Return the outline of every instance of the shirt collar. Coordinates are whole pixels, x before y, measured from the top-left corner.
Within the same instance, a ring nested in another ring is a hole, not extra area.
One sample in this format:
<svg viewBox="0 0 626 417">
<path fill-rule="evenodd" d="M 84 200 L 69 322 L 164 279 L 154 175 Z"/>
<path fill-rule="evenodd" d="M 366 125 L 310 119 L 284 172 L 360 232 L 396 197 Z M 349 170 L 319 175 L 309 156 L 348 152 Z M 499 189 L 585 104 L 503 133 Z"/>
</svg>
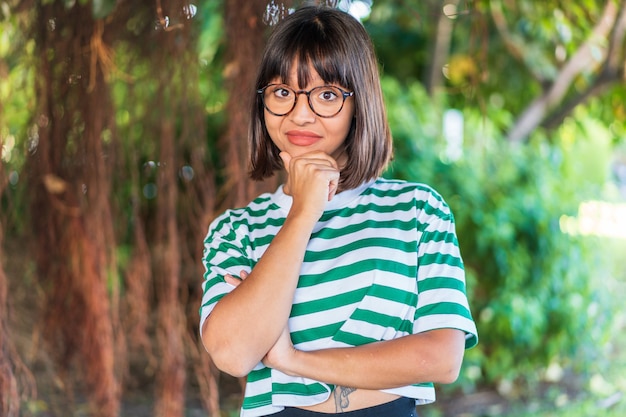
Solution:
<svg viewBox="0 0 626 417">
<path fill-rule="evenodd" d="M 331 201 L 327 202 L 325 209 L 325 212 L 342 208 L 348 206 L 350 202 L 354 200 L 373 184 L 376 180 L 375 179 L 363 183 L 355 188 L 343 191 L 334 196 Z M 284 193 L 284 185 L 280 185 L 274 195 L 274 199 L 275 203 L 288 212 L 293 202 L 293 198 L 290 196 Z"/>
</svg>

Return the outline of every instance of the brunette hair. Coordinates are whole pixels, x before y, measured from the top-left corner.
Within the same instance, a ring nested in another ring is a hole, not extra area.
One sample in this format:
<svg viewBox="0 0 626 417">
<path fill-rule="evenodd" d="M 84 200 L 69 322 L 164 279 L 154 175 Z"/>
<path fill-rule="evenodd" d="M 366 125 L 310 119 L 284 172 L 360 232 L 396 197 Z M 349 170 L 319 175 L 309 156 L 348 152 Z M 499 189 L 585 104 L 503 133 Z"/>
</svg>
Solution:
<svg viewBox="0 0 626 417">
<path fill-rule="evenodd" d="M 304 88 L 311 77 L 309 67 L 313 68 L 326 83 L 335 84 L 354 92 L 355 114 L 345 143 L 347 162 L 341 173 L 340 189 L 353 189 L 363 182 L 375 178 L 380 175 L 391 158 L 392 144 L 379 78 L 378 64 L 372 43 L 362 24 L 350 15 L 337 9 L 321 6 L 308 6 L 299 9 L 278 23 L 268 40 L 256 80 L 250 127 L 250 177 L 258 181 L 268 177 L 283 167 L 280 152 L 270 138 L 265 125 L 263 104 L 260 95 L 255 91 L 264 87 L 277 77 L 286 83 L 293 65 L 297 65 L 297 81 L 300 88 Z"/>
</svg>

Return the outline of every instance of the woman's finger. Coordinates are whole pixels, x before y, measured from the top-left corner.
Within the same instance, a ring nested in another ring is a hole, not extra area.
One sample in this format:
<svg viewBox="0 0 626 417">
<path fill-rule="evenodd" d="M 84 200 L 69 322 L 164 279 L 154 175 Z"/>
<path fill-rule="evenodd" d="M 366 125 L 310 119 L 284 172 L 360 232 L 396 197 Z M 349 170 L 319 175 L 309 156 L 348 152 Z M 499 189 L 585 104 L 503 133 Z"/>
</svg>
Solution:
<svg viewBox="0 0 626 417">
<path fill-rule="evenodd" d="M 230 284 L 236 287 L 241 284 L 242 281 L 246 279 L 249 275 L 245 270 L 241 270 L 240 273 L 240 277 L 235 277 L 234 275 L 230 274 L 226 274 L 224 277 L 225 281 Z"/>
</svg>

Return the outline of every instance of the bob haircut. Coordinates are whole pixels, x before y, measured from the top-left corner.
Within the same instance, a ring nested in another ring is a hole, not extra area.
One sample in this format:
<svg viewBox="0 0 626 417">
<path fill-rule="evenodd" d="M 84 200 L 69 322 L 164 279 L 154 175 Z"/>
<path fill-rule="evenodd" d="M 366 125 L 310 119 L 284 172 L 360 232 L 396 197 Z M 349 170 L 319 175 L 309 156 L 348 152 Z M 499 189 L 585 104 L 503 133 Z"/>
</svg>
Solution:
<svg viewBox="0 0 626 417">
<path fill-rule="evenodd" d="M 354 92 L 355 114 L 345 144 L 347 161 L 341 172 L 339 188 L 343 190 L 355 188 L 365 181 L 377 178 L 386 167 L 392 155 L 392 139 L 386 116 L 378 69 L 378 64 L 373 45 L 362 24 L 350 15 L 337 9 L 321 6 L 308 6 L 299 9 L 278 23 L 267 42 L 258 73 L 254 92 L 264 87 L 278 76 L 284 84 L 288 78 L 293 65 L 297 65 L 297 80 L 299 88 L 304 88 L 312 76 L 309 69 L 313 68 L 326 83 L 335 84 Z M 255 94 L 250 125 L 250 177 L 255 180 L 261 180 L 273 175 L 275 171 L 283 168 L 280 152 L 269 136 L 265 124 L 264 108 L 260 95 Z"/>
</svg>

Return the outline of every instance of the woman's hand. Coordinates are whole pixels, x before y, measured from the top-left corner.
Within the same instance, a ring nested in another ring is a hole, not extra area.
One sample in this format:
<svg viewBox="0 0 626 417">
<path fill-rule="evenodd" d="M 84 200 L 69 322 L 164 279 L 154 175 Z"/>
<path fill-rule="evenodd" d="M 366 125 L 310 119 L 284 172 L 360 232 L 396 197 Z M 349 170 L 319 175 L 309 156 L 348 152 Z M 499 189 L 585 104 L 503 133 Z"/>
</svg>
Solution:
<svg viewBox="0 0 626 417">
<path fill-rule="evenodd" d="M 283 161 L 287 175 L 284 189 L 285 193 L 293 197 L 293 204 L 292 209 L 297 213 L 311 214 L 316 222 L 324 211 L 326 203 L 332 199 L 336 193 L 338 188 L 340 173 L 337 162 L 330 156 L 322 152 L 312 152 L 293 157 L 286 152 L 281 152 L 280 156 Z"/>
<path fill-rule="evenodd" d="M 289 364 L 294 358 L 297 351 L 294 347 L 289 332 L 288 326 L 285 326 L 279 338 L 263 359 L 263 363 L 265 366 L 279 370 L 287 374 L 294 375 L 289 373 Z"/>
</svg>

